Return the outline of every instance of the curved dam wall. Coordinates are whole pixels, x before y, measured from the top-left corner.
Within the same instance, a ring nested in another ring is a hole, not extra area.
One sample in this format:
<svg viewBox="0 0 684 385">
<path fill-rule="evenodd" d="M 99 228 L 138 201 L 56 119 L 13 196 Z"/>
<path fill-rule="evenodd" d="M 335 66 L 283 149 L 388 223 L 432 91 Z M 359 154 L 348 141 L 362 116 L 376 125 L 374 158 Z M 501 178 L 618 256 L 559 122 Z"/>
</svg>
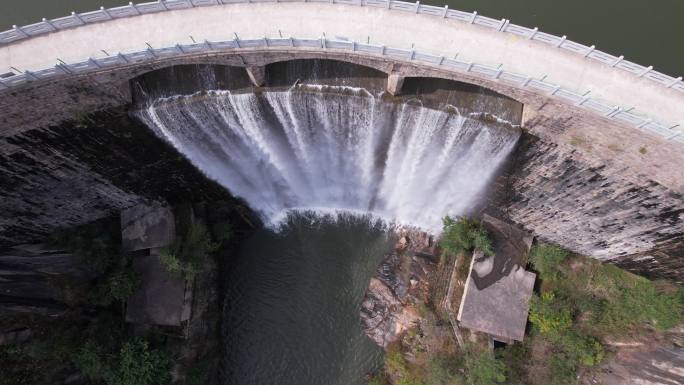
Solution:
<svg viewBox="0 0 684 385">
<path fill-rule="evenodd" d="M 309 60 L 329 59 L 371 67 L 387 75 L 387 91 L 398 77 L 405 81 L 407 94 L 421 78 L 439 78 L 480 86 L 510 97 L 524 104 L 522 126 L 526 133 L 504 174 L 495 183 L 508 193 L 492 198 L 503 214 L 531 230 L 541 238 L 600 259 L 610 260 L 643 273 L 682 280 L 684 176 L 680 168 L 684 158 L 676 127 L 662 135 L 661 128 L 640 130 L 634 122 L 616 117 L 634 106 L 655 122 L 681 122 L 683 99 L 676 82 L 670 87 L 605 64 L 537 42 L 461 21 L 358 6 L 319 4 L 236 4 L 174 11 L 102 22 L 40 36 L 0 47 L 0 64 L 31 70 L 51 61 L 49 47 L 65 47 L 61 58 L 67 64 L 82 52 L 91 52 L 98 61 L 97 50 L 103 49 L 112 57 L 126 45 L 139 49 L 137 42 L 149 41 L 151 53 L 136 62 L 130 57 L 113 66 L 77 71 L 72 65 L 53 78 L 34 78 L 0 91 L 0 149 L 3 159 L 2 177 L 12 181 L 12 189 L 3 191 L 4 208 L 15 214 L 12 219 L 4 219 L 2 234 L 7 243 L 30 234 L 38 235 L 56 227 L 83 222 L 134 203 L 143 196 L 121 169 L 114 173 L 93 154 L 107 152 L 108 144 L 94 135 L 85 141 L 99 146 L 71 146 L 66 156 L 34 139 L 56 131 L 62 143 L 87 132 L 89 124 L 78 119 L 101 110 L 124 112 L 132 100 L 130 80 L 153 70 L 184 64 L 208 64 L 250 68 L 243 80 L 273 86 L 268 64 L 298 59 Z M 457 51 L 456 46 L 472 48 L 460 51 L 456 60 L 473 63 L 467 55 L 483 52 L 490 56 L 527 46 L 530 63 L 497 60 L 506 71 L 536 68 L 532 63 L 536 56 L 549 74 L 535 74 L 538 80 L 508 81 L 496 72 L 479 72 L 474 64 L 458 70 L 445 65 L 438 47 Z M 600 112 L 579 101 L 563 97 L 550 81 L 561 83 L 578 94 L 599 89 L 625 108 Z M 376 33 L 369 38 L 379 46 L 401 45 L 408 54 L 402 56 L 363 51 L 355 41 L 368 41 L 368 34 L 360 37 L 361 25 L 375 32 L 386 31 L 387 41 L 379 41 Z M 50 202 L 29 196 L 38 189 L 46 196 L 56 190 L 43 183 L 54 179 L 68 192 Z M 418 59 L 411 47 L 414 40 L 416 50 L 427 41 L 441 64 Z M 87 196 L 86 192 L 99 191 L 88 187 L 110 183 L 114 174 L 120 177 L 115 187 L 123 193 L 103 193 Z M 155 46 L 169 46 L 174 37 L 168 31 L 182 35 L 187 44 L 164 56 Z M 204 39 L 217 41 L 234 32 L 232 46 L 208 48 Z M 340 10 L 352 14 L 357 22 L 332 28 Z M 308 45 L 295 46 L 287 36 L 309 34 Z M 503 50 L 475 49 L 488 41 L 498 41 Z M 118 33 L 127 38 L 104 48 L 98 47 Z M 326 44 L 348 40 L 347 49 L 331 49 Z M 190 15 L 206 14 L 205 23 L 194 23 Z M 316 22 L 302 23 L 302 13 L 307 11 Z M 88 175 L 75 194 L 73 181 Z M 50 218 L 36 231 L 34 222 L 39 218 Z M 196 29 L 205 27 L 215 35 L 199 35 Z M 84 51 L 68 47 L 76 40 Z M 117 128 L 108 124 L 106 131 L 115 135 Z M 193 53 L 188 48 L 194 45 L 203 47 Z M 146 196 L 165 196 L 156 190 Z M 230 33 L 225 32 L 226 20 L 230 20 Z M 84 207 L 102 209 L 85 213 Z M 258 90 L 254 85 L 245 85 L 245 89 Z M 74 41 L 74 33 L 85 34 Z M 567 70 L 565 79 L 558 68 Z M 191 180 L 183 174 L 177 180 Z M 280 40 L 286 45 L 270 45 Z"/>
</svg>

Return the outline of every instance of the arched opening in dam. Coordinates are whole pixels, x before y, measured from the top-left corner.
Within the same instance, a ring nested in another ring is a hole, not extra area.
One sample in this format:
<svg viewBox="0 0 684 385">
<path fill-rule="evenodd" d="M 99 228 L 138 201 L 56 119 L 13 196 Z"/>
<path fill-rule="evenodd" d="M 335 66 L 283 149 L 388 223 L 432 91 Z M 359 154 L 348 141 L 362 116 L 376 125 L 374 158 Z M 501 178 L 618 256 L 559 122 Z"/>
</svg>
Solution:
<svg viewBox="0 0 684 385">
<path fill-rule="evenodd" d="M 444 216 L 476 216 L 487 207 L 487 198 L 495 199 L 492 184 L 519 142 L 522 105 L 514 100 L 477 86 L 436 78 L 406 78 L 399 96 L 386 93 L 387 75 L 372 68 L 331 60 L 294 60 L 266 65 L 264 86 L 253 87 L 243 68 L 212 65 L 175 66 L 147 73 L 131 81 L 135 104 L 131 113 L 204 173 L 248 204 L 267 226 L 248 239 L 227 271 L 223 333 L 225 345 L 224 376 L 225 384 L 364 384 L 366 375 L 382 368 L 382 350 L 366 337 L 359 322 L 359 311 L 370 280 L 381 261 L 397 240 L 396 226 L 407 226 L 438 234 Z"/>
</svg>

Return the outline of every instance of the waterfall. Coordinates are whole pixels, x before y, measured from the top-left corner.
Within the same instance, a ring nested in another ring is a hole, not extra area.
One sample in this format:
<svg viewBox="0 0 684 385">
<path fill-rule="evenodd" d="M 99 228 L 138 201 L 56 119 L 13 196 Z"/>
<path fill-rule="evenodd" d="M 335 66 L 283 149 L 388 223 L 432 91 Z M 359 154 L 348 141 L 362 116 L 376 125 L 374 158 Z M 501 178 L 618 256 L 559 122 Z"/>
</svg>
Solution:
<svg viewBox="0 0 684 385">
<path fill-rule="evenodd" d="M 161 137 L 165 139 L 207 175 L 243 199 L 268 222 L 273 222 L 290 209 L 360 211 L 369 212 L 399 224 L 409 224 L 432 230 L 440 229 L 443 215 L 466 215 L 482 195 L 494 173 L 513 148 L 520 134 L 518 130 L 492 119 L 481 119 L 476 113 L 463 116 L 457 113 L 426 108 L 417 103 L 392 103 L 359 88 L 299 85 L 285 91 L 271 91 L 255 94 L 218 91 L 155 100 L 137 112 L 138 116 Z"/>
</svg>

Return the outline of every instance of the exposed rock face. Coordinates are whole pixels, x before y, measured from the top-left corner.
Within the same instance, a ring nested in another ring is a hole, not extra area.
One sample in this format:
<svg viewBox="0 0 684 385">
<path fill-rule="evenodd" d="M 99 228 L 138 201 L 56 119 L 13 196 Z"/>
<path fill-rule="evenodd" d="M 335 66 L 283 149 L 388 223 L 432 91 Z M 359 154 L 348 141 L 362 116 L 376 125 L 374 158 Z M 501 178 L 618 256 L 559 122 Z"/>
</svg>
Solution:
<svg viewBox="0 0 684 385">
<path fill-rule="evenodd" d="M 32 242 L 57 229 L 78 225 L 118 213 L 122 209 L 133 206 L 147 200 L 165 200 L 172 203 L 193 200 L 231 199 L 225 190 L 209 180 L 173 149 L 160 140 L 142 124 L 129 117 L 126 107 L 92 115 L 77 121 L 66 122 L 59 126 L 30 130 L 15 136 L 0 138 L 0 246 Z"/>
<path fill-rule="evenodd" d="M 684 197 L 651 180 L 645 174 L 641 181 L 630 180 L 619 173 L 616 167 L 594 162 L 572 146 L 557 145 L 526 135 L 513 160 L 514 172 L 508 179 L 510 195 L 501 207 L 512 220 L 530 230 L 542 240 L 558 244 L 575 252 L 603 260 L 611 260 L 624 267 L 642 274 L 669 278 L 679 282 L 684 282 L 681 266 L 681 255 L 684 244 L 682 237 L 684 230 Z"/>
<path fill-rule="evenodd" d="M 407 230 L 402 232 L 402 236 L 396 246 L 394 251 L 385 257 L 379 267 L 376 274 L 371 280 L 361 308 L 361 319 L 364 330 L 369 337 L 381 347 L 386 348 L 393 342 L 398 340 L 402 333 L 416 325 L 421 317 L 415 306 L 418 302 L 423 302 L 427 299 L 428 291 L 427 277 L 436 266 L 433 260 L 434 248 L 432 237 L 425 233 Z"/>
<path fill-rule="evenodd" d="M 643 341 L 625 342 L 621 343 L 617 342 L 609 343 L 616 350 L 614 355 L 598 369 L 582 376 L 581 381 L 582 385 L 679 385 L 684 383 L 684 323 L 666 333 L 660 341 L 656 338 Z"/>
</svg>

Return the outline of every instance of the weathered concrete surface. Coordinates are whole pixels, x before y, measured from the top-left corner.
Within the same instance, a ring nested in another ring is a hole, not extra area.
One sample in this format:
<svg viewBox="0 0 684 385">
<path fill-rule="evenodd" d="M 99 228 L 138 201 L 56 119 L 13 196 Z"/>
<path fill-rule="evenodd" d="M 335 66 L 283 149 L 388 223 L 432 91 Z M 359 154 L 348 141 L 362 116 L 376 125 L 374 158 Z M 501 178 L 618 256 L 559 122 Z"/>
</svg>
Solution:
<svg viewBox="0 0 684 385">
<path fill-rule="evenodd" d="M 143 203 L 121 211 L 121 216 L 122 250 L 127 251 L 132 251 L 162 247 L 169 245 L 173 242 L 175 234 L 175 229 L 173 213 L 169 207 L 152 204 Z"/>
<path fill-rule="evenodd" d="M 160 262 L 158 250 L 153 250 L 149 256 L 134 257 L 133 268 L 140 276 L 140 285 L 127 301 L 126 322 L 142 324 L 147 324 L 171 326 L 178 326 L 190 316 L 191 297 L 186 294 L 191 287 L 182 276 L 170 274 Z"/>
<path fill-rule="evenodd" d="M 386 91 L 394 96 L 399 94 L 401 92 L 402 86 L 404 82 L 404 77 L 396 73 L 390 73 L 388 76 Z"/>
<path fill-rule="evenodd" d="M 460 326 L 489 334 L 504 343 L 512 340 L 523 341 L 529 306 L 536 275 L 524 269 L 526 255 L 533 239 L 524 231 L 493 217 L 485 216 L 484 221 L 492 242 L 494 256 L 486 256 L 480 251 L 475 252 L 472 259 L 470 270 L 466 283 L 457 318 L 460 322 Z"/>
<path fill-rule="evenodd" d="M 160 140 L 142 124 L 129 118 L 125 107 L 52 126 L 37 126 L 20 134 L 0 139 L 0 245 L 14 245 L 25 242 L 33 242 L 58 229 L 82 224 L 116 214 L 122 209 L 150 200 L 174 202 L 207 199 L 231 199 L 225 189 L 210 181 L 173 149 Z M 31 114 L 41 115 L 39 109 Z"/>
<path fill-rule="evenodd" d="M 146 49 L 148 44 L 154 47 L 164 47 L 187 41 L 191 35 L 197 41 L 232 40 L 237 33 L 242 39 L 284 36 L 306 37 L 341 36 L 364 42 L 369 36 L 372 43 L 394 47 L 410 47 L 414 42 L 419 50 L 449 57 L 458 51 L 459 59 L 497 66 L 501 64 L 503 69 L 533 77 L 547 76 L 547 80 L 580 93 L 588 91 L 618 105 L 633 107 L 659 120 L 684 125 L 684 94 L 618 69 L 548 45 L 476 25 L 432 16 L 393 11 L 387 9 L 336 4 L 292 3 L 252 3 L 200 7 L 112 20 L 48 34 L 20 41 L 0 48 L 0 69 L 13 67 L 32 70 L 54 66 L 58 58 L 69 62 L 104 56 L 103 49 L 111 53 Z"/>
<path fill-rule="evenodd" d="M 588 114 L 583 109 L 531 91 L 514 87 L 502 82 L 454 72 L 406 61 L 397 61 L 360 54 L 298 50 L 246 50 L 220 54 L 185 56 L 128 66 L 117 71 L 103 71 L 86 76 L 81 75 L 50 83 L 33 83 L 0 98 L 0 153 L 5 159 L 5 175 L 20 175 L 31 180 L 45 196 L 30 204 L 18 192 L 7 204 L 7 211 L 24 223 L 10 232 L 14 235 L 35 231 L 35 220 L 29 220 L 29 206 L 46 202 L 46 206 L 58 207 L 62 198 L 53 200 L 48 193 L 62 189 L 42 189 L 40 179 L 52 180 L 48 175 L 35 179 L 30 170 L 55 170 L 54 166 L 38 167 L 33 163 L 58 164 L 65 161 L 43 146 L 22 132 L 58 123 L 66 118 L 77 118 L 85 113 L 130 103 L 129 80 L 143 73 L 177 64 L 208 63 L 239 66 L 261 66 L 286 60 L 321 58 L 360 64 L 388 73 L 395 72 L 409 77 L 436 77 L 475 84 L 510 96 L 526 104 L 523 126 L 527 132 L 539 138 L 535 144 L 520 150 L 517 172 L 508 181 L 513 193 L 503 209 L 508 216 L 544 240 L 561 244 L 579 253 L 630 265 L 630 269 L 639 269 L 640 264 L 629 264 L 637 258 L 658 273 L 684 281 L 681 271 L 684 203 L 684 174 L 681 170 L 684 154 L 679 144 L 599 116 Z M 136 204 L 135 199 L 121 199 L 113 207 L 120 208 Z M 73 209 L 61 214 L 61 223 L 74 213 L 98 213 Z M 96 161 L 98 167 L 106 166 L 104 162 Z M 109 213 L 113 208 L 108 208 L 100 214 Z M 72 153 L 78 146 L 68 146 Z M 87 193 L 101 191 L 88 188 Z M 97 210 L 101 205 L 89 204 Z M 62 171 L 69 175 L 71 168 Z M 41 229 L 49 227 L 39 223 Z M 26 207 L 18 211 L 14 207 Z"/>
<path fill-rule="evenodd" d="M 256 87 L 260 87 L 264 85 L 266 81 L 265 68 L 264 66 L 246 66 L 246 71 L 251 81 Z"/>
</svg>

